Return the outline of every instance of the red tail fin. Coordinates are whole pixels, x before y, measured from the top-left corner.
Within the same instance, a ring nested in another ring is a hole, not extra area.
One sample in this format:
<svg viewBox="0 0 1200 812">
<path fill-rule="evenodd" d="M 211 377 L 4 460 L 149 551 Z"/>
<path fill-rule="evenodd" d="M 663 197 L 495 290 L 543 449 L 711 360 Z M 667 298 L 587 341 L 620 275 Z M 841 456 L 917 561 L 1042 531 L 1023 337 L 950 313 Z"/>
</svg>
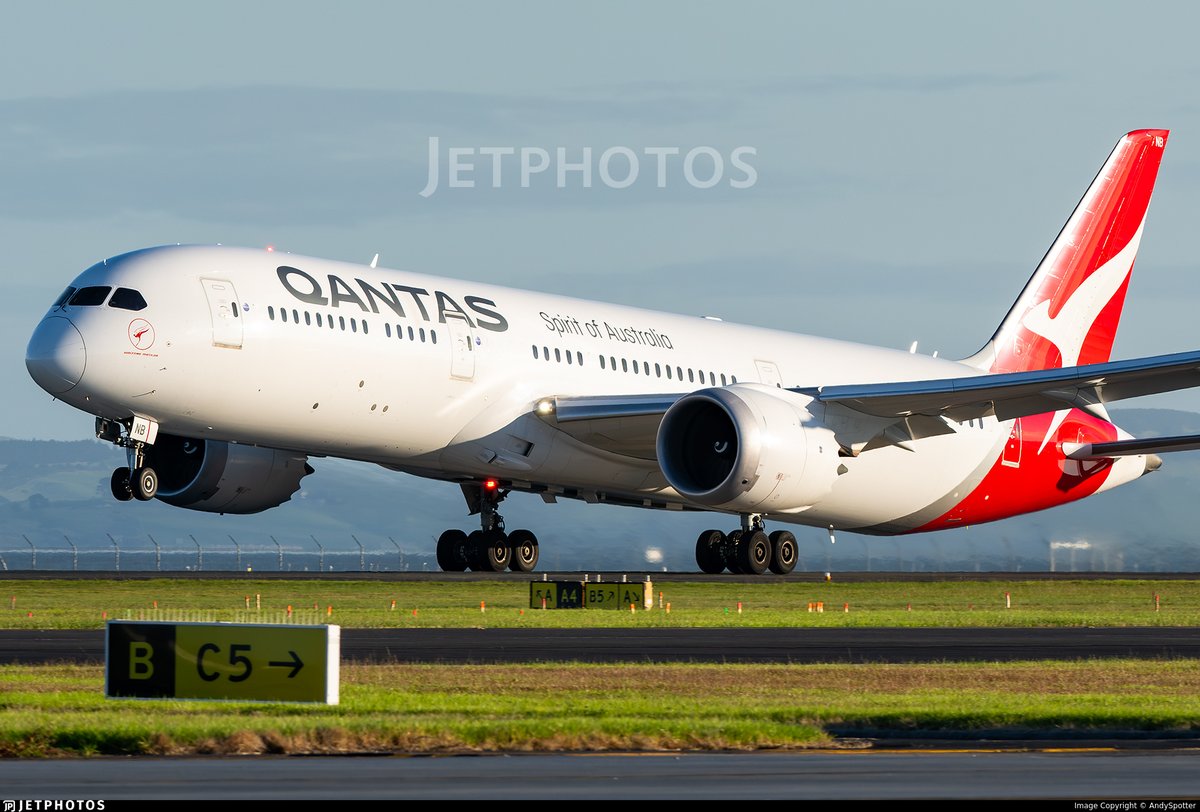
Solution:
<svg viewBox="0 0 1200 812">
<path fill-rule="evenodd" d="M 1010 372 L 1073 366 L 1109 360 L 1137 248 L 1168 133 L 1166 129 L 1132 131 L 1120 140 L 990 342 L 967 362 L 993 372 Z"/>
</svg>

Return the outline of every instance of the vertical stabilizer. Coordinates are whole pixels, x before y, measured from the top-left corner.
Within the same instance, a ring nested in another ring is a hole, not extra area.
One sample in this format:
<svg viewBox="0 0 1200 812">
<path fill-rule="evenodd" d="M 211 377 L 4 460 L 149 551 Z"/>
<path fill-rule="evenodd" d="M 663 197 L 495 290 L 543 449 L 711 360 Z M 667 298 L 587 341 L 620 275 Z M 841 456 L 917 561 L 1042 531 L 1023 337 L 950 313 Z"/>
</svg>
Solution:
<svg viewBox="0 0 1200 812">
<path fill-rule="evenodd" d="M 1122 137 L 989 343 L 965 362 L 991 372 L 1016 372 L 1104 362 L 1109 360 L 1129 280 L 1168 131 L 1159 129 L 1133 131 Z"/>
</svg>

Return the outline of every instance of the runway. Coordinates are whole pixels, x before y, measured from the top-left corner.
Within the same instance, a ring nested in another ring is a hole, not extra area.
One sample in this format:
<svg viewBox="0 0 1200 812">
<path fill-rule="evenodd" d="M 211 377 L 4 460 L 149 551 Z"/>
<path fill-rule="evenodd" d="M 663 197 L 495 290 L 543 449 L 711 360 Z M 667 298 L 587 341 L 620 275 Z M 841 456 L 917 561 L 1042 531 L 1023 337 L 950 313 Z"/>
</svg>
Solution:
<svg viewBox="0 0 1200 812">
<path fill-rule="evenodd" d="M 573 662 L 914 663 L 950 661 L 1007 661 L 1049 659 L 1132 658 L 1200 658 L 1200 627 L 1126 627 L 1118 628 L 861 628 L 839 629 L 779 628 L 706 629 L 342 629 L 343 661 L 381 663 L 522 663 L 546 661 Z M 104 655 L 103 630 L 0 630 L 0 664 L 101 663 Z"/>
<path fill-rule="evenodd" d="M 7 799 L 86 799 L 323 800 L 339 802 L 386 799 L 574 799 L 611 802 L 620 799 L 673 800 L 820 799 L 1078 799 L 1092 802 L 1158 798 L 1195 799 L 1198 756 L 1195 750 L 1121 752 L 994 752 L 920 753 L 873 752 L 533 755 L 350 758 L 300 757 L 43 760 L 0 761 L 0 784 Z M 1196 804 L 1171 807 L 1182 812 L 1196 809 Z"/>
</svg>

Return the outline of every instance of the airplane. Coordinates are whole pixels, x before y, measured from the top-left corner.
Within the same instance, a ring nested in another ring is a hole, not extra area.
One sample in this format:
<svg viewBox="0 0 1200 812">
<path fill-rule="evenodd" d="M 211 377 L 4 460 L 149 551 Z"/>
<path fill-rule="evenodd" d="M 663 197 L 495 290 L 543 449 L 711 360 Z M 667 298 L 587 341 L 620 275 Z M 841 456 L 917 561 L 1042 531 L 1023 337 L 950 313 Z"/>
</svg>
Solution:
<svg viewBox="0 0 1200 812">
<path fill-rule="evenodd" d="M 330 456 L 375 463 L 392 470 L 458 484 L 479 530 L 447 529 L 437 541 L 437 561 L 444 571 L 533 572 L 539 558 L 539 539 L 526 528 L 507 532 L 498 505 L 512 492 L 663 510 L 709 511 L 739 517 L 736 528 L 703 532 L 696 541 L 696 564 L 705 573 L 786 574 L 797 565 L 796 538 L 786 528 L 767 533 L 766 521 L 891 536 L 960 527 L 1050 508 L 1125 484 L 1161 466 L 1160 453 L 1200 448 L 1200 435 L 1137 440 L 1111 422 L 1105 406 L 1117 400 L 1200 385 L 1200 351 L 1112 362 L 1111 350 L 1168 132 L 1149 128 L 1123 135 L 998 328 L 978 353 L 959 361 L 799 334 L 376 267 L 251 248 L 174 245 L 135 250 L 97 263 L 77 275 L 36 327 L 25 355 L 29 374 L 52 397 L 95 416 L 97 436 L 126 450 L 127 461 L 110 478 L 116 500 L 158 500 L 186 509 L 235 514 L 254 513 L 286 503 L 312 469 L 308 459 Z"/>
</svg>

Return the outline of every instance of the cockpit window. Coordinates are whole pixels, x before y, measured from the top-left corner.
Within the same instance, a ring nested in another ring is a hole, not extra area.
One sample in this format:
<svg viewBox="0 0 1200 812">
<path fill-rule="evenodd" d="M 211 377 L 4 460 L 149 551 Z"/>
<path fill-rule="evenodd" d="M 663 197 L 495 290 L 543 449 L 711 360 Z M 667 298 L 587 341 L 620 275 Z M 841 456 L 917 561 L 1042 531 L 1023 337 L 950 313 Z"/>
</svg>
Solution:
<svg viewBox="0 0 1200 812">
<path fill-rule="evenodd" d="M 52 305 L 53 308 L 59 308 L 64 306 L 77 289 L 69 286 Z"/>
<path fill-rule="evenodd" d="M 139 311 L 148 306 L 143 296 L 137 290 L 125 288 L 117 288 L 108 304 L 111 307 L 135 311 Z"/>
<path fill-rule="evenodd" d="M 69 305 L 74 306 L 99 306 L 105 301 L 111 289 L 109 286 L 94 286 L 80 289 L 73 295 L 69 301 Z"/>
</svg>

